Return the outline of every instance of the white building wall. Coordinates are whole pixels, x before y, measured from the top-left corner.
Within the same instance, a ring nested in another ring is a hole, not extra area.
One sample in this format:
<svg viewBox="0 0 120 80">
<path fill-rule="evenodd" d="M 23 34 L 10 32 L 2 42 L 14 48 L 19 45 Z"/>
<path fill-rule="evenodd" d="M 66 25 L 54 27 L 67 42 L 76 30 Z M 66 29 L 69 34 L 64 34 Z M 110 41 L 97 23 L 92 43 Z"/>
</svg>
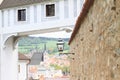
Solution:
<svg viewBox="0 0 120 80">
<path fill-rule="evenodd" d="M 2 45 L 2 49 L 1 53 L 2 51 L 1 56 L 1 76 L 0 80 L 18 80 L 17 71 L 18 73 L 17 66 L 18 59 L 18 55 L 17 52 L 18 54 L 18 49 L 16 48 L 14 48 L 13 40 L 12 36 L 7 42 L 5 45 L 4 49 Z"/>
<path fill-rule="evenodd" d="M 1 46 L 2 42 L 2 13 L 0 9 L 0 80 L 1 80 L 1 55 L 2 51 L 1 53 L 2 49 L 2 44 Z"/>
<path fill-rule="evenodd" d="M 30 18 L 29 17 L 30 23 L 34 24 L 32 23 L 34 23 L 34 6 L 30 6 L 29 9 L 30 9 L 29 14 L 28 18 L 29 16 Z"/>
<path fill-rule="evenodd" d="M 64 18 L 68 18 L 69 16 L 69 7 L 68 0 L 64 0 L 64 5 L 63 3 L 64 7 Z"/>
<path fill-rule="evenodd" d="M 0 80 L 1 80 L 1 59 L 2 47 L 1 42 L 2 44 L 2 38 L 1 40 L 2 37 L 0 33 Z"/>
<path fill-rule="evenodd" d="M 0 80 L 1 80 L 1 48 L 2 50 L 1 45 L 1 33 L 0 36 Z"/>
<path fill-rule="evenodd" d="M 66 27 L 73 26 L 75 23 L 76 19 L 79 14 L 81 8 L 80 3 L 81 3 L 80 0 L 59 0 L 61 1 L 49 2 L 45 3 L 41 3 L 30 5 L 19 7 L 11 8 L 2 10 L 3 12 L 3 23 L 4 27 L 3 32 L 6 33 L 10 33 L 23 32 L 31 30 L 38 30 L 51 28 L 62 27 Z M 46 17 L 46 12 L 45 8 L 46 4 L 51 4 L 54 3 L 55 5 L 55 10 L 56 8 L 55 13 L 56 13 L 55 16 L 51 17 Z M 20 9 L 27 9 L 27 21 L 17 21 L 17 10 Z M 73 9 L 76 8 L 78 9 Z M 9 17 L 8 15 L 9 12 Z M 69 21 L 69 25 L 68 23 Z"/>
<path fill-rule="evenodd" d="M 69 10 L 69 17 L 70 19 L 74 18 L 74 4 L 73 6 L 74 0 L 68 0 L 68 2 L 69 8 L 68 6 Z"/>
<path fill-rule="evenodd" d="M 84 1 L 85 0 L 77 0 L 77 15 L 79 15 L 83 5 Z"/>
<path fill-rule="evenodd" d="M 9 16 L 9 27 L 12 27 L 14 25 L 15 17 L 14 9 L 10 9 L 9 12 L 10 13 Z"/>
<path fill-rule="evenodd" d="M 62 19 L 63 21 L 64 17 L 64 13 L 65 15 L 64 10 L 64 0 L 62 0 L 59 4 L 59 9 L 60 19 Z"/>
<path fill-rule="evenodd" d="M 19 64 L 20 66 L 20 72 L 18 72 L 18 80 L 27 80 L 27 64 L 28 62 L 27 61 L 19 60 L 18 66 Z"/>
<path fill-rule="evenodd" d="M 2 32 L 1 33 L 2 28 L 2 11 L 0 9 L 0 35 Z"/>
</svg>

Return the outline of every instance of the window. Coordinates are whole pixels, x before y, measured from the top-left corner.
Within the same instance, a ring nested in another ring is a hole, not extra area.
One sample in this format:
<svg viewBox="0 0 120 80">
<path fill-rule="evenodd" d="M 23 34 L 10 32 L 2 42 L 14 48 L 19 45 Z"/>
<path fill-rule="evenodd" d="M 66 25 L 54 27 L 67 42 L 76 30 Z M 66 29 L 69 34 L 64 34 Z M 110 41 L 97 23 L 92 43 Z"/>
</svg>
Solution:
<svg viewBox="0 0 120 80">
<path fill-rule="evenodd" d="M 22 10 L 18 10 L 18 21 L 26 21 L 26 9 L 20 9 Z"/>
<path fill-rule="evenodd" d="M 55 16 L 55 4 L 48 4 L 50 5 L 46 5 L 46 16 L 48 17 L 52 16 Z"/>
</svg>

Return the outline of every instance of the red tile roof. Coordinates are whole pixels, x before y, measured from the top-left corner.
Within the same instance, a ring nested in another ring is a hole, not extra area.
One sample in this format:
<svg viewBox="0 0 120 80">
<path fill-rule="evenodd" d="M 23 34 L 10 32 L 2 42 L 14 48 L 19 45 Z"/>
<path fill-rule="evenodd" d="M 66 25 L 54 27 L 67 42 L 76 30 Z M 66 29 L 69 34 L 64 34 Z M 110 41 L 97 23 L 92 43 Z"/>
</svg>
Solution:
<svg viewBox="0 0 120 80">
<path fill-rule="evenodd" d="M 19 56 L 19 60 L 30 60 L 28 57 L 23 54 L 19 53 L 18 56 L 19 54 L 18 58 Z"/>
<path fill-rule="evenodd" d="M 80 26 L 84 20 L 84 19 L 89 11 L 90 7 L 93 5 L 94 1 L 95 0 L 85 0 L 85 4 L 84 2 L 82 10 L 76 22 L 75 27 L 71 36 L 70 40 L 69 41 L 69 46 L 70 44 L 74 38 L 78 31 L 80 27 Z"/>
</svg>

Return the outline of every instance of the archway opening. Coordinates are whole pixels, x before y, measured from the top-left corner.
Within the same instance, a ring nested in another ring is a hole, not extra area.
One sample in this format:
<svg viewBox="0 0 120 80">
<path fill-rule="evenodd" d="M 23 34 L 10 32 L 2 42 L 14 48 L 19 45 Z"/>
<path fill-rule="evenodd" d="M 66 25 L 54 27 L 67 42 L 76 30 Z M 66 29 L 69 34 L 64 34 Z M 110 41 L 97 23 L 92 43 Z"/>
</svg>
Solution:
<svg viewBox="0 0 120 80">
<path fill-rule="evenodd" d="M 67 55 L 63 55 L 59 56 L 59 52 L 58 52 L 56 44 L 58 39 L 58 38 L 62 38 L 65 42 L 65 52 L 68 52 L 69 50 L 68 42 L 70 37 L 71 33 L 67 33 L 63 31 L 60 32 L 48 33 L 43 34 L 31 35 L 20 38 L 20 40 L 18 42 L 18 48 L 19 54 L 21 54 L 27 57 L 28 59 L 27 63 L 26 60 L 24 63 L 26 64 L 26 68 L 22 68 L 25 70 L 21 70 L 23 65 L 22 66 L 23 59 L 22 62 L 19 58 L 18 63 L 18 72 L 19 76 L 21 76 L 23 72 L 20 71 L 24 71 L 28 72 L 26 74 L 27 79 L 39 79 L 44 77 L 45 79 L 45 80 L 49 79 L 53 80 L 58 79 L 69 80 L 70 72 L 70 64 L 69 59 Z"/>
</svg>

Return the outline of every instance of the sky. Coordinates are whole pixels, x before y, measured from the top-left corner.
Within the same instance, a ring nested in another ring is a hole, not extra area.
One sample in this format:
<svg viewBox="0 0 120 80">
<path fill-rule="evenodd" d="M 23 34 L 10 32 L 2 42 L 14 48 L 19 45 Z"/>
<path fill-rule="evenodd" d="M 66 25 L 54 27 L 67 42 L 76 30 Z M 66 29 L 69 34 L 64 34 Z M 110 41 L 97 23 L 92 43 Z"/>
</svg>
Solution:
<svg viewBox="0 0 120 80">
<path fill-rule="evenodd" d="M 30 36 L 37 37 L 44 37 L 57 38 L 70 38 L 72 32 L 68 33 L 64 31 L 59 31 L 61 32 L 57 32 L 47 33 L 34 35 L 30 35 Z"/>
</svg>

